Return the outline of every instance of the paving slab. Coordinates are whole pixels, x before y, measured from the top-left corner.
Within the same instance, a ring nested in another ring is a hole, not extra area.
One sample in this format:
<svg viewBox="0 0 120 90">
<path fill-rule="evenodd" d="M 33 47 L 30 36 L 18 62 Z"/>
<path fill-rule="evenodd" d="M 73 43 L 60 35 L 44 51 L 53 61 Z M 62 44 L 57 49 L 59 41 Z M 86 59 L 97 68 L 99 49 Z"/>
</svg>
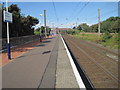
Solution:
<svg viewBox="0 0 120 90">
<path fill-rule="evenodd" d="M 66 51 L 63 43 L 61 39 L 62 38 L 59 38 L 59 42 L 58 57 L 57 63 L 56 78 L 56 88 L 79 88 L 74 74 L 71 66 L 70 61 L 69 59 Z"/>
<path fill-rule="evenodd" d="M 54 37 L 43 42 L 42 44 L 35 46 L 35 48 L 26 53 L 21 56 L 17 58 L 13 61 L 6 65 L 2 68 L 2 87 L 5 88 L 38 88 L 39 85 L 45 70 L 47 65 L 49 61 L 50 56 L 53 48 L 56 42 L 57 37 L 58 36 Z"/>
<path fill-rule="evenodd" d="M 70 62 L 65 49 L 62 41 L 60 36 L 58 35 L 55 36 L 55 37 L 47 39 L 47 40 L 40 44 L 39 44 L 33 48 L 33 49 L 17 58 L 6 65 L 2 67 L 2 87 L 5 88 L 35 88 L 38 90 L 42 88 L 52 88 L 50 89 L 59 88 L 78 88 L 78 85 L 72 69 Z"/>
<path fill-rule="evenodd" d="M 51 55 L 49 59 L 49 62 L 47 66 L 44 74 L 40 84 L 39 87 L 40 88 L 55 88 L 56 76 L 56 66 L 58 55 L 58 49 L 59 41 L 59 37 L 57 37 L 57 40 L 51 53 Z"/>
</svg>

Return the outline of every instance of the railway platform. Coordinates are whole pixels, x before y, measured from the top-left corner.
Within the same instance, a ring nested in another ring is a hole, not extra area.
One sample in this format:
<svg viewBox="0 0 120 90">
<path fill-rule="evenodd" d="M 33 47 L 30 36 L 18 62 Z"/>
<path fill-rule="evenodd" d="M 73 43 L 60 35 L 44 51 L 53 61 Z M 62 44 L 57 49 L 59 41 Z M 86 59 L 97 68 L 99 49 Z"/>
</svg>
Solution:
<svg viewBox="0 0 120 90">
<path fill-rule="evenodd" d="M 50 38 L 37 45 L 31 50 L 16 58 L 12 61 L 2 67 L 2 88 L 79 88 L 78 82 L 76 78 L 72 67 L 69 59 L 63 42 L 60 35 L 56 35 L 56 36 Z"/>
</svg>

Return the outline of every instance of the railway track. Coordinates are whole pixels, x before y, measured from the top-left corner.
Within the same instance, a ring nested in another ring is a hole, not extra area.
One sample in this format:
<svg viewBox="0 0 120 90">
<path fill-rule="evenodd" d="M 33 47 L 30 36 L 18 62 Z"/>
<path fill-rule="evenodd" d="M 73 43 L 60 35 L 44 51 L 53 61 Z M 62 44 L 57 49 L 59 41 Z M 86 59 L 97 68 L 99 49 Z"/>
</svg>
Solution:
<svg viewBox="0 0 120 90">
<path fill-rule="evenodd" d="M 79 64 L 84 70 L 86 74 L 87 75 L 94 86 L 96 88 L 118 88 L 118 86 L 120 82 L 120 80 L 118 78 L 118 63 L 117 61 L 102 54 L 98 51 L 96 50 L 98 49 L 93 49 L 93 46 L 91 49 L 91 45 L 89 46 L 90 45 L 86 42 L 82 40 L 79 40 L 70 36 L 66 34 L 63 34 L 63 37 L 67 44 L 70 49 L 77 60 Z"/>
</svg>

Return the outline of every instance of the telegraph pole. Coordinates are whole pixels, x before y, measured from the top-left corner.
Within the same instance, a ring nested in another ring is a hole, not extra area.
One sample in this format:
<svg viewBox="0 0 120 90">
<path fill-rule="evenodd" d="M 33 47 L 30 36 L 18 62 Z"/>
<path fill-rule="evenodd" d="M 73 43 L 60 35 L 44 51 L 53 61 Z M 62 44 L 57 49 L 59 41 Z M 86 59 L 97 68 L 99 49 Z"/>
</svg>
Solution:
<svg viewBox="0 0 120 90">
<path fill-rule="evenodd" d="M 98 7 L 98 37 L 100 37 L 100 9 Z"/>
<path fill-rule="evenodd" d="M 7 47 L 8 55 L 8 59 L 11 59 L 10 48 L 9 35 L 9 23 L 7 21 Z M 8 13 L 8 0 L 6 0 L 6 10 Z"/>
<path fill-rule="evenodd" d="M 45 32 L 45 36 L 47 39 L 47 33 L 46 28 L 47 30 L 46 23 L 46 10 L 44 10 L 44 20 Z"/>
</svg>

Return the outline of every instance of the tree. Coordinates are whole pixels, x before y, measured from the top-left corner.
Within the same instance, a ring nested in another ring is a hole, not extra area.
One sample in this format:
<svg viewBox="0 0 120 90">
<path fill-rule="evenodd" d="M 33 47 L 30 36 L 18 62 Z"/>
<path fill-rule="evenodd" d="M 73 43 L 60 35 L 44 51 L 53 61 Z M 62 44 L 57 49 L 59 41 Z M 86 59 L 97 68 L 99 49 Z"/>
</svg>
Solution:
<svg viewBox="0 0 120 90">
<path fill-rule="evenodd" d="M 73 28 L 74 29 L 76 29 L 75 25 Z"/>
<path fill-rule="evenodd" d="M 45 33 L 45 27 L 43 26 L 41 26 L 41 33 Z"/>
<path fill-rule="evenodd" d="M 85 31 L 86 32 L 90 31 L 89 30 L 89 26 L 85 23 L 83 23 L 79 25 L 81 30 Z"/>
<path fill-rule="evenodd" d="M 40 35 L 40 27 L 38 28 L 35 30 L 34 31 L 35 36 L 36 35 Z"/>
<path fill-rule="evenodd" d="M 26 16 L 23 22 L 25 23 L 23 23 L 26 27 L 25 31 L 26 33 L 24 34 L 29 35 L 33 35 L 34 34 L 34 30 L 33 26 L 34 26 L 39 23 L 38 19 L 28 15 L 27 18 Z"/>
<path fill-rule="evenodd" d="M 10 37 L 16 37 L 28 35 L 33 35 L 34 34 L 34 30 L 33 26 L 34 26 L 39 23 L 38 19 L 33 17 L 29 15 L 26 17 L 23 15 L 21 13 L 20 8 L 15 4 L 10 5 L 8 8 L 10 13 L 11 12 L 13 16 L 13 23 L 8 24 L 10 25 L 10 30 L 9 28 L 10 32 Z M 2 37 L 5 38 L 6 38 L 7 34 L 6 36 L 6 30 L 7 32 L 6 27 L 6 23 L 4 22 L 2 22 L 2 27 L 3 25 L 2 30 L 3 30 L 2 33 Z M 2 10 L 5 10 L 4 6 Z"/>
<path fill-rule="evenodd" d="M 100 27 L 101 33 L 107 33 L 105 32 L 112 33 L 118 33 L 120 29 L 120 17 L 111 17 L 107 19 L 99 23 L 101 23 L 101 29 Z M 98 32 L 98 24 L 95 24 L 91 26 L 88 28 L 89 33 L 90 32 Z M 82 26 L 81 25 L 81 27 L 82 27 Z"/>
<path fill-rule="evenodd" d="M 116 20 L 114 24 L 111 26 L 111 31 L 112 29 L 114 33 L 116 33 L 120 32 L 120 19 Z"/>
<path fill-rule="evenodd" d="M 50 35 L 51 30 L 52 29 L 47 26 L 46 30 L 47 30 L 48 35 Z"/>
<path fill-rule="evenodd" d="M 82 29 L 81 25 L 78 25 L 77 29 L 81 31 Z"/>
<path fill-rule="evenodd" d="M 98 24 L 93 24 L 95 25 L 90 26 L 90 30 L 88 31 L 93 32 L 98 32 Z"/>
<path fill-rule="evenodd" d="M 15 11 L 19 13 L 20 13 L 20 8 L 16 5 L 18 4 L 13 4 L 8 7 L 9 11 L 10 13 L 11 11 L 11 13 Z"/>
<path fill-rule="evenodd" d="M 10 24 L 10 37 L 16 37 L 20 36 L 20 29 L 21 31 L 20 22 L 20 11 L 19 7 L 15 4 L 10 5 L 8 8 L 10 13 L 11 11 L 13 18 L 13 23 Z"/>
</svg>

